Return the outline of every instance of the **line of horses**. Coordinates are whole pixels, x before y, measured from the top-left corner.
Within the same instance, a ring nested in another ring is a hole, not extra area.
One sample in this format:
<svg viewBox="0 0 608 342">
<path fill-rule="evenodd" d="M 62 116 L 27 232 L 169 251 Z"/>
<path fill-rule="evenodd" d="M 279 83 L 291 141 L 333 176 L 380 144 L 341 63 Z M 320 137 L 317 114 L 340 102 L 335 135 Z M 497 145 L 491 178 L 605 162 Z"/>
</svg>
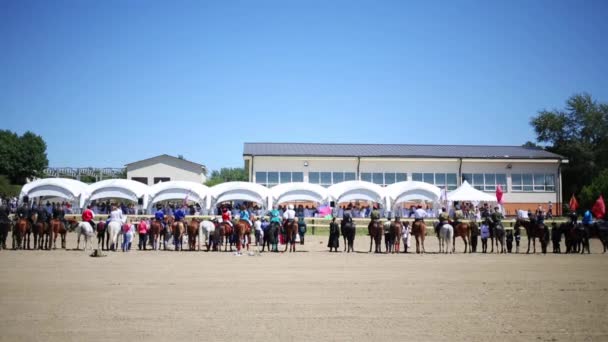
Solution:
<svg viewBox="0 0 608 342">
<path fill-rule="evenodd" d="M 6 242 L 8 235 L 12 230 L 12 249 L 42 249 L 57 249 L 57 238 L 60 236 L 61 248 L 66 249 L 66 237 L 69 230 L 77 233 L 77 249 L 80 249 L 80 239 L 84 238 L 85 250 L 93 248 L 93 238 L 97 236 L 97 247 L 103 250 L 118 250 L 119 240 L 123 234 L 121 224 L 117 222 L 98 222 L 94 228 L 87 222 L 79 222 L 73 219 L 65 221 L 54 219 L 47 223 L 38 220 L 35 214 L 30 220 L 20 219 L 14 224 L 10 222 L 0 222 L 0 249 L 7 249 Z M 197 250 L 197 239 L 203 239 L 207 251 L 228 251 L 235 247 L 238 254 L 243 248 L 250 249 L 252 228 L 247 221 L 240 220 L 232 223 L 193 219 L 183 222 L 176 222 L 172 216 L 166 216 L 164 224 L 153 220 L 148 231 L 148 238 L 151 249 L 156 250 L 162 249 L 167 250 L 172 238 L 175 252 L 184 249 L 182 242 L 187 235 L 188 250 Z M 548 242 L 553 241 L 553 253 L 561 253 L 560 243 L 563 236 L 565 242 L 565 253 L 590 253 L 589 239 L 596 238 L 601 241 L 604 254 L 608 249 L 608 221 L 599 221 L 587 226 L 570 222 L 559 224 L 553 223 L 551 228 L 543 224 L 527 220 L 517 220 L 511 233 L 518 237 L 523 227 L 528 238 L 528 247 L 526 253 L 536 253 L 536 240 L 539 241 L 541 252 L 547 253 Z M 425 240 L 428 228 L 424 221 L 414 221 L 410 230 L 404 228 L 409 227 L 410 222 L 392 221 L 389 230 L 385 233 L 383 222 L 374 219 L 368 225 L 368 234 L 370 238 L 369 252 L 381 253 L 383 235 L 385 240 L 385 253 L 400 253 L 403 231 L 410 231 L 416 242 L 416 253 L 425 253 Z M 435 234 L 439 240 L 439 253 L 453 253 L 456 249 L 456 240 L 460 237 L 464 244 L 464 253 L 472 253 L 471 239 L 481 234 L 478 224 L 474 222 L 460 222 L 441 225 L 435 229 Z M 283 235 L 285 242 L 285 251 L 295 252 L 298 225 L 295 220 L 283 227 L 277 223 L 270 224 L 264 234 L 262 242 L 262 250 L 278 252 L 279 234 Z M 491 252 L 505 253 L 507 234 L 503 226 L 499 224 L 490 227 L 489 236 L 491 243 Z M 342 220 L 340 232 L 344 239 L 344 252 L 354 252 L 354 242 L 356 234 L 356 226 L 352 220 Z M 519 239 L 517 239 L 517 253 L 519 253 Z"/>
<path fill-rule="evenodd" d="M 544 224 L 526 220 L 517 220 L 512 232 L 507 233 L 502 224 L 490 225 L 489 230 L 489 238 L 491 242 L 491 248 L 490 253 L 494 253 L 496 245 L 496 253 L 507 253 L 506 249 L 508 234 L 520 237 L 521 229 L 525 229 L 528 240 L 528 245 L 526 253 L 536 253 L 536 240 L 540 241 L 541 253 L 546 253 L 549 241 L 553 242 L 553 253 L 561 253 L 560 243 L 563 235 L 566 249 L 564 253 L 590 253 L 589 240 L 594 237 L 601 241 L 604 254 L 608 249 L 608 221 L 599 221 L 587 226 L 570 222 L 559 224 L 553 223 L 550 228 Z M 453 224 L 452 222 L 435 227 L 435 234 L 439 241 L 439 253 L 454 253 L 456 249 L 456 240 L 460 237 L 464 244 L 464 254 L 473 252 L 471 244 L 472 239 L 480 235 L 480 230 L 478 224 L 474 222 L 460 222 Z M 407 231 L 410 223 L 406 221 L 392 221 L 387 233 L 379 220 L 373 220 L 368 225 L 368 234 L 370 238 L 370 245 L 369 252 L 372 253 L 372 245 L 375 244 L 374 253 L 382 253 L 382 238 L 385 237 L 385 253 L 399 253 L 403 233 Z M 425 253 L 425 242 L 427 227 L 425 221 L 414 221 L 410 231 L 416 242 L 416 253 Z M 345 251 L 353 251 L 355 233 L 354 222 L 343 223 L 341 231 L 344 239 Z M 519 253 L 519 239 L 516 239 L 516 253 Z M 407 246 L 404 246 L 404 252 L 407 252 Z"/>
</svg>

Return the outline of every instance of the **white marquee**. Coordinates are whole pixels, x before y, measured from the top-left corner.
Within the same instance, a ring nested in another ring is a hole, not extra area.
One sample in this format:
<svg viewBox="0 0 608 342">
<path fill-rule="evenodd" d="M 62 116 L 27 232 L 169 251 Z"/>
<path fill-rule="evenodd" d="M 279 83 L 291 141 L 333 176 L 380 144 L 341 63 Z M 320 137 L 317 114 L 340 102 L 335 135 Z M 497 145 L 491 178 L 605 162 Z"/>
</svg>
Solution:
<svg viewBox="0 0 608 342">
<path fill-rule="evenodd" d="M 81 197 L 87 197 L 86 191 L 87 187 L 86 184 L 76 180 L 63 178 L 47 178 L 45 179 L 39 179 L 31 182 L 24 185 L 19 196 L 19 200 L 22 201 L 23 197 L 27 196 L 31 198 L 40 197 L 57 197 L 65 199 L 68 201 L 76 201 L 78 205 Z"/>
<path fill-rule="evenodd" d="M 166 182 L 161 182 L 149 187 L 148 192 L 149 198 L 148 203 L 149 209 L 157 202 L 169 200 L 182 200 L 187 199 L 201 204 L 201 206 L 205 206 L 207 197 L 209 192 L 209 188 L 201 183 L 186 181 L 170 181 Z"/>
<path fill-rule="evenodd" d="M 94 200 L 110 198 L 119 198 L 135 202 L 137 203 L 139 198 L 143 198 L 143 207 L 146 208 L 148 200 L 148 186 L 142 183 L 136 181 L 124 179 L 109 179 L 107 180 L 103 180 L 89 185 L 87 189 L 89 196 L 81 200 L 81 207 L 85 207 L 86 203 Z"/>
<path fill-rule="evenodd" d="M 292 183 L 287 183 L 276 185 L 270 189 L 269 208 L 273 205 L 276 205 L 287 202 L 303 201 L 314 202 L 321 204 L 327 202 L 330 196 L 328 189 L 320 185 L 303 182 L 296 182 Z"/>
<path fill-rule="evenodd" d="M 416 181 L 403 181 L 405 182 L 400 182 L 389 185 L 386 189 L 387 200 L 390 201 L 393 208 L 402 203 L 415 200 L 421 200 L 434 202 L 438 202 L 440 197 L 441 191 L 437 186 L 428 183 Z"/>
</svg>

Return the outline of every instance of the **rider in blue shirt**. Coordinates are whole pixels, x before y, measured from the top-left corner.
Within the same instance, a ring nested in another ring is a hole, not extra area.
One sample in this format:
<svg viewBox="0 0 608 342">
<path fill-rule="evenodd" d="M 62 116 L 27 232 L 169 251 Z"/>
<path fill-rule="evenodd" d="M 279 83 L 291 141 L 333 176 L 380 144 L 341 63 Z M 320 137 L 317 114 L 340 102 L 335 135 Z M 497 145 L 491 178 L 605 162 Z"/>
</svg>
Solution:
<svg viewBox="0 0 608 342">
<path fill-rule="evenodd" d="M 248 222 L 250 226 L 252 226 L 252 222 L 251 222 L 249 217 L 249 213 L 246 209 L 244 205 L 241 205 L 240 216 L 240 220 L 244 220 Z"/>
<path fill-rule="evenodd" d="M 586 226 L 591 224 L 592 222 L 592 215 L 590 211 L 588 209 L 584 214 L 582 221 L 583 225 L 585 225 Z"/>
<path fill-rule="evenodd" d="M 162 209 L 162 207 L 159 203 L 159 205 L 157 205 L 157 210 L 155 213 L 155 219 L 159 222 L 160 222 L 163 227 L 166 228 L 165 225 L 164 217 L 165 217 L 164 213 Z"/>
<path fill-rule="evenodd" d="M 174 217 L 176 222 L 178 222 L 182 221 L 185 217 L 186 216 L 184 211 L 181 207 L 174 212 Z"/>
</svg>

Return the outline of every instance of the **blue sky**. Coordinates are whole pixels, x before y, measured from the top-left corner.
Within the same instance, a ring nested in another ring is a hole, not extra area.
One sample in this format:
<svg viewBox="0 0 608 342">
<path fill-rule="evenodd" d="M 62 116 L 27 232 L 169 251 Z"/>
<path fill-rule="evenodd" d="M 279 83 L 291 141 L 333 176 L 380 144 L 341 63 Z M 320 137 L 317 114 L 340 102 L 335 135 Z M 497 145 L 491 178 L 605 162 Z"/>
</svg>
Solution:
<svg viewBox="0 0 608 342">
<path fill-rule="evenodd" d="M 608 102 L 608 1 L 278 1 L 56 1 L 0 0 L 0 128 L 21 132 L 32 130 L 47 141 L 50 166 L 116 166 L 164 153 L 179 155 L 215 169 L 225 166 L 242 166 L 243 142 L 415 143 L 518 145 L 535 138 L 528 120 L 540 109 L 562 108 L 567 97 L 578 92 L 589 92 L 599 101 Z"/>
</svg>

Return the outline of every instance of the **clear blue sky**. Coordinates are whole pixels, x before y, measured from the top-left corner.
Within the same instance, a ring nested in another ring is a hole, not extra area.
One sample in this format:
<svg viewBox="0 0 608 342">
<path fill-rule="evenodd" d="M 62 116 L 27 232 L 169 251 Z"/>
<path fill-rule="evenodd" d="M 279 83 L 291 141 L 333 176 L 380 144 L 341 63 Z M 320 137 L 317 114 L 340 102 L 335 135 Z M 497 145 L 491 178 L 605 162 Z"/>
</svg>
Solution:
<svg viewBox="0 0 608 342">
<path fill-rule="evenodd" d="M 535 138 L 528 119 L 541 109 L 562 108 L 565 100 L 574 93 L 586 91 L 602 102 L 608 102 L 608 1 L 596 1 L 302 1 L 62 1 L 0 0 L 0 128 L 21 132 L 32 130 L 47 141 L 50 166 L 121 166 L 127 163 L 163 153 L 178 155 L 216 169 L 225 166 L 242 166 L 243 142 L 425 143 L 455 144 L 520 144 Z"/>
</svg>

